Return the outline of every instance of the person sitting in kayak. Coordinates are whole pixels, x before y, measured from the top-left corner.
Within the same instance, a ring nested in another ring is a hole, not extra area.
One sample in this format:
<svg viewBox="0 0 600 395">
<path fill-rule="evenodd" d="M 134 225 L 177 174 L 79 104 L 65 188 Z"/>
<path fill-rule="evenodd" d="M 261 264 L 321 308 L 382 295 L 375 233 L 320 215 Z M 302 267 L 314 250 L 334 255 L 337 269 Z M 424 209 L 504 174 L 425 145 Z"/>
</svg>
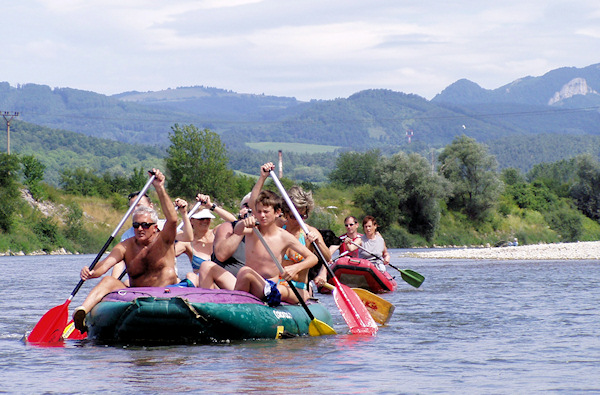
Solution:
<svg viewBox="0 0 600 395">
<path fill-rule="evenodd" d="M 359 254 L 358 247 L 354 243 L 360 244 L 361 238 L 363 235 L 357 232 L 359 224 L 357 219 L 353 216 L 349 216 L 345 218 L 344 223 L 347 232 L 339 237 L 343 242 L 339 248 L 339 253 L 341 254 L 348 251 L 347 256 L 355 258 L 359 258 Z"/>
<path fill-rule="evenodd" d="M 309 233 L 305 233 L 285 201 L 282 204 L 282 217 L 276 221 L 278 225 L 296 237 L 302 245 L 309 247 L 310 251 L 316 254 L 315 243 L 328 263 L 331 259 L 331 253 L 328 247 L 324 241 L 320 231 L 314 227 L 307 225 Z M 300 186 L 294 186 L 289 189 L 288 194 L 291 201 L 304 220 L 306 220 L 311 212 L 314 208 L 315 204 L 312 196 L 312 192 L 303 190 Z M 322 285 L 327 279 L 326 269 L 320 263 L 310 268 L 308 276 L 308 281 L 303 283 L 294 283 L 298 289 L 305 289 L 312 293 L 309 289 L 308 283 L 313 279 L 317 285 Z M 255 185 L 252 190 L 250 200 L 255 201 L 271 171 L 275 169 L 275 165 L 271 161 L 262 165 L 260 171 L 260 175 Z M 283 258 L 282 265 L 284 266 L 302 261 L 305 258 L 300 254 L 291 251 L 285 253 Z"/>
<path fill-rule="evenodd" d="M 233 233 L 240 235 L 244 234 L 246 239 L 246 264 L 238 273 L 234 289 L 248 292 L 262 299 L 272 306 L 276 306 L 282 301 L 294 304 L 299 302 L 287 283 L 289 281 L 294 281 L 302 298 L 306 300 L 310 295 L 307 285 L 309 269 L 318 263 L 317 257 L 292 234 L 278 226 L 276 221 L 281 211 L 281 198 L 272 191 L 265 190 L 259 193 L 253 214 L 238 222 Z M 298 261 L 284 261 L 284 272 L 281 276 L 269 253 L 264 247 L 253 231 L 254 226 L 258 228 L 275 256 L 282 262 L 285 253 L 292 254 Z"/>
<path fill-rule="evenodd" d="M 193 272 L 197 274 L 202 264 L 207 261 L 211 260 L 211 255 L 213 251 L 213 245 L 215 238 L 215 229 L 211 229 L 211 223 L 214 218 L 213 212 L 217 214 L 227 221 L 235 220 L 235 216 L 224 209 L 211 202 L 210 195 L 198 194 L 196 198 L 197 201 L 203 202 L 203 209 L 195 213 L 191 217 L 191 223 L 193 231 L 193 237 L 191 242 L 180 242 L 176 244 L 176 255 L 186 254 L 190 260 Z"/>
<path fill-rule="evenodd" d="M 135 236 L 119 243 L 113 248 L 108 257 L 99 262 L 92 271 L 87 266 L 82 269 L 80 276 L 82 280 L 100 277 L 120 261 L 124 261 L 129 275 L 131 287 L 164 287 L 176 284 L 178 280 L 175 267 L 175 250 L 174 246 L 177 230 L 177 213 L 165 189 L 165 177 L 158 169 L 153 169 L 155 176 L 153 183 L 166 219 L 163 229 L 159 231 L 157 226 L 158 216 L 154 209 L 147 207 L 137 207 L 132 217 Z M 76 328 L 82 332 L 87 330 L 84 323 L 85 315 L 107 294 L 115 290 L 125 288 L 125 284 L 113 276 L 105 276 L 90 292 L 81 306 L 75 309 L 73 317 Z"/>
<path fill-rule="evenodd" d="M 376 220 L 373 216 L 368 215 L 363 218 L 363 229 L 365 233 L 358 244 L 365 248 L 360 250 L 359 254 L 359 258 L 366 259 L 372 258 L 372 254 L 365 252 L 368 251 L 382 257 L 383 262 L 378 262 L 377 266 L 382 272 L 386 272 L 385 265 L 389 265 L 390 261 L 390 255 L 387 249 L 385 241 L 381 235 L 377 230 L 378 226 Z"/>
</svg>

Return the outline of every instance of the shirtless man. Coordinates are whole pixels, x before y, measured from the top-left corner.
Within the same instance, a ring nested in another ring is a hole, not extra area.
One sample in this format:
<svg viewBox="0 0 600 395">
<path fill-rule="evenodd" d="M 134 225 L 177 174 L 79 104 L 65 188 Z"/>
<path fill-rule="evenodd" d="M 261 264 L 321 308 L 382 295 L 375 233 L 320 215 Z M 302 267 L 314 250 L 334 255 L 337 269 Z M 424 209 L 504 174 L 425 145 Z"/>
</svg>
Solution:
<svg viewBox="0 0 600 395">
<path fill-rule="evenodd" d="M 177 214 L 164 187 L 165 176 L 158 169 L 153 169 L 155 176 L 153 183 L 161 204 L 166 221 L 161 232 L 157 227 L 158 217 L 155 209 L 139 206 L 134 212 L 132 217 L 135 236 L 125 240 L 116 245 L 106 259 L 102 259 L 92 271 L 87 266 L 82 269 L 80 275 L 82 280 L 100 277 L 118 262 L 124 261 L 129 275 L 131 287 L 163 287 L 175 284 L 178 280 L 175 268 L 175 250 L 173 246 L 177 231 Z M 105 276 L 90 292 L 81 306 L 74 310 L 73 317 L 76 328 L 83 332 L 87 330 L 84 324 L 85 315 L 107 294 L 115 290 L 125 288 L 124 283 L 112 276 Z"/>
<path fill-rule="evenodd" d="M 277 225 L 276 221 L 281 211 L 281 198 L 276 194 L 270 191 L 261 191 L 256 200 L 254 214 L 237 223 L 233 233 L 240 235 L 244 234 L 246 238 L 246 264 L 238 273 L 235 289 L 249 292 L 265 301 L 271 306 L 276 306 L 282 301 L 293 303 L 299 302 L 287 282 L 293 280 L 301 296 L 305 301 L 309 296 L 308 287 L 299 287 L 308 282 L 308 270 L 317 264 L 317 257 L 293 235 Z M 275 256 L 279 261 L 283 261 L 284 254 L 290 249 L 305 258 L 284 266 L 284 272 L 281 276 L 277 267 L 260 240 L 253 232 L 253 228 L 257 226 L 258 219 L 258 228 Z"/>
<path fill-rule="evenodd" d="M 182 229 L 177 233 L 176 240 L 179 241 L 188 242 L 193 240 L 193 228 L 187 214 L 187 203 L 185 200 L 177 198 L 174 203 L 182 217 Z M 122 260 L 114 266 L 110 275 L 120 280 L 123 278 L 123 274 L 125 270 L 125 264 Z M 137 207 L 144 206 L 154 208 L 154 206 L 148 195 L 144 194 L 137 204 Z M 135 229 L 131 227 L 122 234 L 120 241 L 122 241 L 135 236 Z M 140 191 L 129 194 L 128 198 L 130 207 L 135 201 Z M 160 231 L 163 227 L 166 221 L 165 219 L 158 219 L 157 228 Z M 123 283 L 127 286 L 129 286 L 129 280 L 127 279 L 123 280 Z"/>
</svg>

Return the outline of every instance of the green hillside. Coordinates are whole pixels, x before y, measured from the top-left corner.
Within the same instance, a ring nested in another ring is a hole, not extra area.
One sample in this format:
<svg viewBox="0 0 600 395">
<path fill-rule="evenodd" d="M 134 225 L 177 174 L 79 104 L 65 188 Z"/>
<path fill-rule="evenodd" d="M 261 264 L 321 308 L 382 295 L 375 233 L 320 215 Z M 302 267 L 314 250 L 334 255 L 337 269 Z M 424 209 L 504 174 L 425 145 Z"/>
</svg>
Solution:
<svg viewBox="0 0 600 395">
<path fill-rule="evenodd" d="M 59 172 L 64 169 L 72 169 L 80 167 L 95 170 L 100 174 L 108 172 L 112 174 L 130 174 L 134 168 L 144 167 L 142 168 L 163 167 L 164 149 L 152 146 L 138 144 L 134 145 L 115 141 L 87 136 L 79 133 L 53 129 L 24 122 L 12 122 L 10 135 L 11 147 L 11 154 L 33 155 L 46 166 L 45 181 L 52 185 L 58 185 L 60 179 Z M 6 147 L 6 134 L 0 134 L 0 147 Z"/>
</svg>

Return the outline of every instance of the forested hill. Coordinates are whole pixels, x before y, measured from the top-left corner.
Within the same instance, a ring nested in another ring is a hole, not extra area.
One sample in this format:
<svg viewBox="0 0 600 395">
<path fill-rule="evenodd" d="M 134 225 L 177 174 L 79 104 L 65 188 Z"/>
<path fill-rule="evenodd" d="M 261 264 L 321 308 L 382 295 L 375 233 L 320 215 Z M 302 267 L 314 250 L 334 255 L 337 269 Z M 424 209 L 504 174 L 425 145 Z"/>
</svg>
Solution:
<svg viewBox="0 0 600 395">
<path fill-rule="evenodd" d="M 27 84 L 12 88 L 7 82 L 0 82 L 0 111 L 16 111 L 20 113 L 17 119 L 51 128 L 71 131 L 95 137 L 135 144 L 158 145 L 164 147 L 168 144 L 168 132 L 174 123 L 186 124 L 191 123 L 200 124 L 202 119 L 192 114 L 184 114 L 168 109 L 162 109 L 134 103 L 125 102 L 115 98 L 91 92 L 68 88 L 51 88 L 45 85 Z"/>
<path fill-rule="evenodd" d="M 172 124 L 193 124 L 200 128 L 208 128 L 220 134 L 230 150 L 246 149 L 245 142 L 294 142 L 340 146 L 346 149 L 362 150 L 372 148 L 407 149 L 407 134 L 412 134 L 411 142 L 437 148 L 449 143 L 454 137 L 463 134 L 483 142 L 504 138 L 550 133 L 580 135 L 599 135 L 600 65 L 593 65 L 583 69 L 565 68 L 552 71 L 541 77 L 526 77 L 494 90 L 486 90 L 467 80 L 457 81 L 430 101 L 416 95 L 382 89 L 361 91 L 347 98 L 301 102 L 293 98 L 263 95 L 241 94 L 216 88 L 184 87 L 155 92 L 126 92 L 112 97 L 69 88 L 51 88 L 43 85 L 27 84 L 12 88 L 8 83 L 0 83 L 0 110 L 20 111 L 19 119 L 47 126 L 125 142 L 166 146 Z"/>
<path fill-rule="evenodd" d="M 77 168 L 82 168 L 97 171 L 99 176 L 105 173 L 124 175 L 130 175 L 133 169 L 137 168 L 150 169 L 154 167 L 162 168 L 165 152 L 163 148 L 145 145 L 134 145 L 101 138 L 90 137 L 79 133 L 49 128 L 20 121 L 13 121 L 10 132 L 11 154 L 33 155 L 46 167 L 44 180 L 53 185 L 59 185 L 60 171 L 67 169 L 73 170 Z M 0 134 L 0 150 L 4 151 L 7 143 L 5 134 Z"/>
<path fill-rule="evenodd" d="M 357 151 L 378 148 L 387 155 L 402 150 L 420 153 L 429 158 L 432 151 L 440 149 L 462 134 L 489 145 L 502 167 L 515 167 L 527 170 L 537 163 L 568 158 L 592 150 L 600 133 L 600 64 L 583 68 L 560 68 L 539 77 L 525 77 L 494 90 L 484 89 L 472 81 L 461 80 L 451 85 L 430 101 L 417 95 L 382 89 L 364 90 L 346 98 L 300 102 L 294 98 L 238 93 L 228 90 L 198 86 L 177 88 L 154 92 L 128 92 L 111 96 L 69 88 L 52 88 L 42 85 L 26 84 L 13 87 L 5 82 L 0 84 L 0 111 L 17 111 L 21 114 L 13 122 L 13 132 L 18 137 L 20 121 L 43 125 L 51 129 L 38 128 L 54 135 L 60 129 L 111 140 L 143 145 L 148 148 L 131 148 L 117 167 L 144 162 L 147 154 L 154 158 L 161 156 L 169 143 L 168 136 L 173 124 L 190 124 L 217 132 L 228 149 L 234 170 L 255 171 L 255 161 L 274 160 L 272 153 L 259 154 L 245 144 L 250 142 L 303 143 Z M 66 138 L 48 137 L 62 142 L 62 147 L 53 148 L 46 154 L 51 144 L 20 141 L 16 136 L 13 147 L 22 152 L 42 152 L 47 162 L 55 162 L 58 169 L 69 160 L 69 166 L 82 165 L 100 170 L 111 169 L 119 155 L 107 155 L 112 159 L 100 165 L 93 155 L 104 156 L 118 147 L 100 148 L 111 144 L 102 140 L 85 141 L 70 133 Z M 310 174 L 321 180 L 331 168 L 333 154 L 312 154 Z M 307 166 L 307 155 L 302 155 L 293 166 Z M 87 143 L 97 147 L 79 152 Z M 57 172 L 50 171 L 50 183 L 55 180 Z M 30 125 L 22 128 L 36 129 Z"/>
</svg>

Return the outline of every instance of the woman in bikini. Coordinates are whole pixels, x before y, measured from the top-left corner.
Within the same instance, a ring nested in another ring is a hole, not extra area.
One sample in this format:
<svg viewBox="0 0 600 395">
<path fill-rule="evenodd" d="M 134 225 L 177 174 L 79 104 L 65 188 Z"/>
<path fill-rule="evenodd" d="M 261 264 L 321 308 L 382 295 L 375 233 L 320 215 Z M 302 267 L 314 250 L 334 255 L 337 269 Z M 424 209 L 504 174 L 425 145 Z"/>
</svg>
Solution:
<svg viewBox="0 0 600 395">
<path fill-rule="evenodd" d="M 329 249 L 325 243 L 321 234 L 317 229 L 307 224 L 308 234 L 304 232 L 286 203 L 284 201 L 283 208 L 283 214 L 286 222 L 283 228 L 297 238 L 304 245 L 308 246 L 310 250 L 316 253 L 314 244 L 315 242 L 328 263 L 331 259 L 331 254 Z M 304 191 L 301 187 L 295 186 L 287 191 L 290 198 L 303 220 L 306 220 L 314 207 L 314 201 L 312 197 L 312 193 Z M 316 277 L 321 272 L 321 277 L 327 278 L 321 264 L 318 264 L 310 269 L 300 273 L 295 280 L 294 284 L 305 300 L 312 293 L 309 287 L 308 283 Z M 293 251 L 287 251 L 284 257 L 282 264 L 284 266 L 296 263 L 305 258 Z"/>
<path fill-rule="evenodd" d="M 189 273 L 187 278 L 191 280 L 198 287 L 198 272 L 203 262 L 210 261 L 213 250 L 214 237 L 214 229 L 211 229 L 211 223 L 214 218 L 213 212 L 218 214 L 221 218 L 227 221 L 232 221 L 236 219 L 232 214 L 220 207 L 212 203 L 208 195 L 199 194 L 196 199 L 203 202 L 203 209 L 194 214 L 190 218 L 193 231 L 193 241 L 189 242 L 180 242 L 176 243 L 176 255 L 187 254 L 192 266 L 193 274 Z"/>
</svg>

